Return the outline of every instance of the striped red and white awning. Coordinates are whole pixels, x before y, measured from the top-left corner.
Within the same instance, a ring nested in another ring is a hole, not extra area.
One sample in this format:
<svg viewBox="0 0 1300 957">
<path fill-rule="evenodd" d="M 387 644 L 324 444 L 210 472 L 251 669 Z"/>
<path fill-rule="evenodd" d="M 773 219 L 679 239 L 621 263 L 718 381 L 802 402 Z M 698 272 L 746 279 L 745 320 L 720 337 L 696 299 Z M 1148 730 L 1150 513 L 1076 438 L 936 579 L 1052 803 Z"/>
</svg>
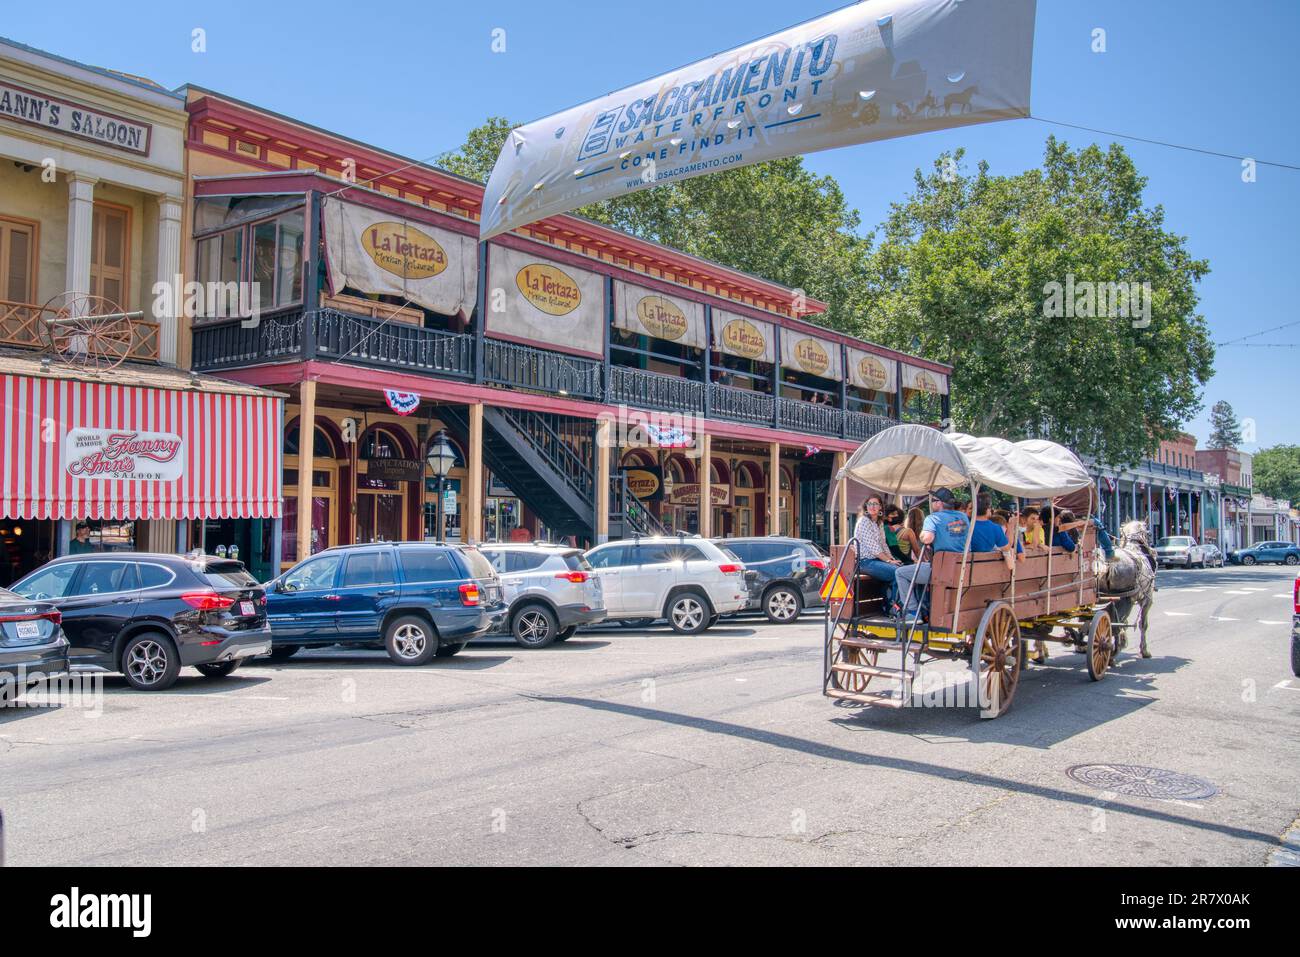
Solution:
<svg viewBox="0 0 1300 957">
<path fill-rule="evenodd" d="M 4 374 L 0 378 L 0 450 L 0 517 L 44 519 L 166 519 L 273 518 L 281 515 L 281 399 L 273 396 L 165 389 Z"/>
</svg>

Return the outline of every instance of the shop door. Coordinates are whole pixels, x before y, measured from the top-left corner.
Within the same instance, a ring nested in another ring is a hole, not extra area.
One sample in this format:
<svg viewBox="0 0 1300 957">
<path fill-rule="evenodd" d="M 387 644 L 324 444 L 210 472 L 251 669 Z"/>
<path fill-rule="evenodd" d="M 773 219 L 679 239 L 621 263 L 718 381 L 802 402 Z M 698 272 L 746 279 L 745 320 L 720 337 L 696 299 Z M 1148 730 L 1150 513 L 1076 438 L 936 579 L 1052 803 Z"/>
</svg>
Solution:
<svg viewBox="0 0 1300 957">
<path fill-rule="evenodd" d="M 286 566 L 323 550 L 333 544 L 332 528 L 333 495 L 314 494 L 312 501 L 311 540 L 309 554 L 299 555 L 296 545 L 298 502 L 297 496 L 286 490 L 284 502 L 282 545 L 282 565 Z"/>
<path fill-rule="evenodd" d="M 396 492 L 379 493 L 363 492 L 357 498 L 357 513 L 358 543 L 405 541 L 403 525 L 404 511 L 404 495 Z"/>
</svg>

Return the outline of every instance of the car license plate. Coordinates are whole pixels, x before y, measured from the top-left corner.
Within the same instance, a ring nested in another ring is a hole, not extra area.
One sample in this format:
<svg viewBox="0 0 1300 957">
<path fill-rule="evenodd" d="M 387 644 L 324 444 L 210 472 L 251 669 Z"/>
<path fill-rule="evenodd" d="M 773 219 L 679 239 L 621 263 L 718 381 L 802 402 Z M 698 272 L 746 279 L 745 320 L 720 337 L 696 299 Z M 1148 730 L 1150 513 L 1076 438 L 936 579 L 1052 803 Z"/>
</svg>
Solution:
<svg viewBox="0 0 1300 957">
<path fill-rule="evenodd" d="M 251 601 L 240 601 L 240 613 L 244 616 L 255 616 L 256 612 L 254 603 Z"/>
<path fill-rule="evenodd" d="M 39 622 L 18 622 L 16 626 L 17 630 L 17 638 L 24 639 L 37 638 L 40 634 Z"/>
</svg>

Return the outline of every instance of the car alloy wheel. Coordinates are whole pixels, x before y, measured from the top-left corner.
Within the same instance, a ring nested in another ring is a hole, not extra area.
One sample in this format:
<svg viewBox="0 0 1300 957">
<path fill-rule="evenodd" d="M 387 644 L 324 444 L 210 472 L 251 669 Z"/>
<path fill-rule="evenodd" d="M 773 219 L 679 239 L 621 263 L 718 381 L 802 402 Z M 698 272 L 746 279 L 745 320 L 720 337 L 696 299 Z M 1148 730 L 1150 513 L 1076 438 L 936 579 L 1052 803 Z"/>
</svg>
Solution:
<svg viewBox="0 0 1300 957">
<path fill-rule="evenodd" d="M 799 600 L 789 589 L 781 588 L 775 590 L 768 595 L 766 602 L 766 611 L 769 618 L 777 622 L 787 622 L 794 619 L 799 614 Z"/>
<path fill-rule="evenodd" d="M 1300 562 L 1300 558 L 1295 555 L 1288 555 L 1285 559 L 1285 565 L 1293 566 Z"/>
<path fill-rule="evenodd" d="M 1243 565 L 1248 566 L 1252 566 L 1256 564 L 1256 559 L 1252 556 L 1244 556 L 1241 561 Z"/>
<path fill-rule="evenodd" d="M 140 687 L 148 687 L 158 684 L 167 672 L 169 664 L 168 652 L 160 643 L 151 639 L 147 639 L 138 642 L 131 648 L 126 660 L 124 670 Z"/>
<path fill-rule="evenodd" d="M 392 646 L 397 655 L 404 659 L 417 659 L 424 653 L 428 642 L 428 637 L 424 629 L 413 623 L 403 623 L 396 628 L 393 637 Z"/>
<path fill-rule="evenodd" d="M 692 634 L 702 629 L 709 615 L 701 601 L 693 595 L 687 595 L 675 600 L 670 610 L 670 621 L 674 629 L 680 633 Z"/>
<path fill-rule="evenodd" d="M 539 604 L 530 604 L 519 610 L 514 617 L 512 623 L 512 632 L 518 644 L 527 648 L 539 648 L 548 646 L 555 641 L 559 630 L 558 624 L 550 610 Z"/>
</svg>

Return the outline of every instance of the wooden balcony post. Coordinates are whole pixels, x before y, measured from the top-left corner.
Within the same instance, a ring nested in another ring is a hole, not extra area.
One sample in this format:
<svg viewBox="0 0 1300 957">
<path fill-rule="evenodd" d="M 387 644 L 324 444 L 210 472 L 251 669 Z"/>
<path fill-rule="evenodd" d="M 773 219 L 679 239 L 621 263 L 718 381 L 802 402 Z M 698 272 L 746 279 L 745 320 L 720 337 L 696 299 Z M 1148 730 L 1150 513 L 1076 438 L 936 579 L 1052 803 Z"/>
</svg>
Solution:
<svg viewBox="0 0 1300 957">
<path fill-rule="evenodd" d="M 841 478 L 838 482 L 836 497 L 838 512 L 838 529 L 835 541 L 840 545 L 846 545 L 849 536 L 848 524 L 848 515 L 846 506 L 847 498 L 847 479 Z M 837 477 L 845 465 L 846 457 L 845 452 L 835 452 L 833 470 Z"/>
<path fill-rule="evenodd" d="M 316 390 L 316 380 L 306 379 L 300 385 L 299 448 L 297 534 L 296 562 L 311 556 L 312 508 L 312 499 L 314 460 L 314 441 Z"/>
<path fill-rule="evenodd" d="M 483 539 L 483 427 L 484 407 L 480 401 L 468 406 L 469 432 L 468 438 L 465 499 L 464 504 L 465 513 L 462 517 L 463 534 L 466 542 L 475 543 Z"/>
<path fill-rule="evenodd" d="M 901 360 L 895 360 L 896 371 L 893 411 L 895 421 L 899 422 L 903 422 L 903 364 Z"/>
<path fill-rule="evenodd" d="M 780 442 L 770 442 L 769 446 L 768 505 L 768 535 L 781 535 L 780 514 Z"/>
<path fill-rule="evenodd" d="M 698 534 L 704 538 L 709 538 L 713 535 L 712 522 L 710 467 L 712 454 L 711 437 L 707 432 L 698 436 L 700 451 L 700 460 L 697 465 L 697 474 L 699 495 L 698 516 Z"/>
<path fill-rule="evenodd" d="M 782 377 L 782 331 L 780 325 L 773 325 L 774 353 L 772 392 L 774 398 L 772 424 L 774 428 L 779 428 L 781 423 Z"/>
<path fill-rule="evenodd" d="M 610 461 L 613 438 L 613 420 L 607 416 L 597 420 L 595 445 L 596 467 L 595 509 L 595 544 L 601 544 L 609 540 L 610 485 L 611 479 Z"/>
</svg>

